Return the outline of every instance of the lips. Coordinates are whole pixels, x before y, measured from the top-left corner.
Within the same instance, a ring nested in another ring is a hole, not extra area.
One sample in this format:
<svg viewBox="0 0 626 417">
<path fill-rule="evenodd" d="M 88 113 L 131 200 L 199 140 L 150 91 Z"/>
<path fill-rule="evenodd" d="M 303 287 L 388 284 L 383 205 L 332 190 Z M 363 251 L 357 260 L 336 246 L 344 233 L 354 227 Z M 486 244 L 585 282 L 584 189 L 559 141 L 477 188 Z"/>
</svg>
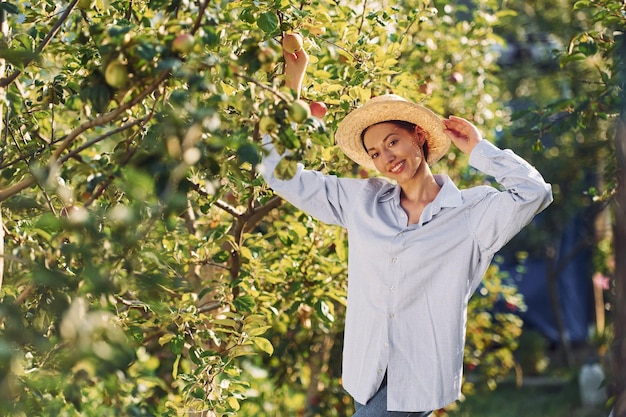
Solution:
<svg viewBox="0 0 626 417">
<path fill-rule="evenodd" d="M 395 164 L 389 168 L 389 172 L 394 173 L 392 174 L 397 174 L 403 170 L 406 164 L 406 161 L 403 160 Z"/>
</svg>

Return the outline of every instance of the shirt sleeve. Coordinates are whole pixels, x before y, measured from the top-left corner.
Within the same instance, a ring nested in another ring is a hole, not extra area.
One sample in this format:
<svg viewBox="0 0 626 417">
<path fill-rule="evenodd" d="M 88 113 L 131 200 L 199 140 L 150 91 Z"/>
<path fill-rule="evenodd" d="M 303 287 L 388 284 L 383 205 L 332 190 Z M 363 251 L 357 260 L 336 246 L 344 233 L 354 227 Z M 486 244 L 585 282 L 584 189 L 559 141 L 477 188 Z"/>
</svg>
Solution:
<svg viewBox="0 0 626 417">
<path fill-rule="evenodd" d="M 268 152 L 257 169 L 274 192 L 301 210 L 326 223 L 346 227 L 345 213 L 349 212 L 350 200 L 350 194 L 354 194 L 358 186 L 355 179 L 341 179 L 332 175 L 326 175 L 320 172 L 306 169 L 298 162 L 295 175 L 292 179 L 283 180 L 276 177 L 275 169 L 282 158 L 271 143 L 265 139 L 263 147 Z M 347 193 L 350 189 L 353 193 Z"/>
<path fill-rule="evenodd" d="M 470 165 L 484 173 L 493 177 L 503 187 L 502 191 L 489 192 L 472 212 L 471 223 L 474 234 L 480 246 L 492 254 L 496 252 L 501 248 L 532 220 L 534 216 L 546 208 L 552 201 L 552 194 L 551 185 L 545 182 L 540 173 L 526 161 L 509 150 L 502 150 L 486 140 L 482 140 L 476 146 L 470 155 L 469 161 Z"/>
</svg>

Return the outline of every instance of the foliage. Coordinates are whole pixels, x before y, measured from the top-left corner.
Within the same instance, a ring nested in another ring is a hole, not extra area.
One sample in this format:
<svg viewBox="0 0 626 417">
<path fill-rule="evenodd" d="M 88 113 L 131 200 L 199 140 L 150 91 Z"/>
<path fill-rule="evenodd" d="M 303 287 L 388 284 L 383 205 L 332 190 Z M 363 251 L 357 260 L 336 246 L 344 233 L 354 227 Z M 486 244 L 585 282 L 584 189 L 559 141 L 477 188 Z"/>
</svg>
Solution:
<svg viewBox="0 0 626 417">
<path fill-rule="evenodd" d="M 346 251 L 343 231 L 318 223 L 275 198 L 254 170 L 259 158 L 259 122 L 265 117 L 277 122 L 273 138 L 279 148 L 292 149 L 294 157 L 280 165 L 287 176 L 298 159 L 327 172 L 366 176 L 339 153 L 330 140 L 337 123 L 354 105 L 388 90 L 425 103 L 443 113 L 458 113 L 479 123 L 486 133 L 501 127 L 503 114 L 497 101 L 493 26 L 502 15 L 495 1 L 479 1 L 471 8 L 419 1 L 406 1 L 373 7 L 366 3 L 322 1 L 131 1 L 102 0 L 48 1 L 0 3 L 8 15 L 9 32 L 0 43 L 0 57 L 6 65 L 3 87 L 0 197 L 4 235 L 4 274 L 0 296 L 0 412 L 4 415 L 195 415 L 291 414 L 306 408 L 311 415 L 347 415 L 352 405 L 339 386 L 338 369 L 343 311 Z M 520 303 L 491 270 L 484 298 L 477 298 L 470 312 L 471 334 L 468 360 L 492 380 L 511 365 L 508 350 L 514 347 L 519 324 L 511 315 L 486 316 L 492 302 L 499 297 Z M 306 101 L 323 100 L 330 108 L 324 123 L 314 118 L 292 125 L 287 112 L 295 94 L 282 86 L 279 40 L 283 31 L 300 30 L 312 59 L 302 95 Z M 453 151 L 441 168 L 466 185 L 476 180 Z M 195 43 L 188 49 L 176 43 L 180 34 L 192 34 Z"/>
</svg>

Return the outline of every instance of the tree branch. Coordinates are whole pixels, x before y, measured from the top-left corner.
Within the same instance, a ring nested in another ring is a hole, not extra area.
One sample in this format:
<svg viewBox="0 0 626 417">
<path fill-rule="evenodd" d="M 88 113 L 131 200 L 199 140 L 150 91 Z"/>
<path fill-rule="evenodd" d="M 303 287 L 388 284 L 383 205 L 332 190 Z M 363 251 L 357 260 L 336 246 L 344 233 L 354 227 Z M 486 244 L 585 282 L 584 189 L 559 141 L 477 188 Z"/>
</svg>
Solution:
<svg viewBox="0 0 626 417">
<path fill-rule="evenodd" d="M 85 122 L 68 134 L 55 151 L 48 164 L 49 168 L 57 163 L 61 155 L 78 136 L 85 131 L 91 128 L 105 124 L 113 121 L 122 114 L 139 103 L 156 89 L 169 75 L 169 71 L 163 71 L 150 85 L 130 101 L 118 107 L 110 112 L 90 121 Z M 36 183 L 37 179 L 32 175 L 31 176 L 8 188 L 0 191 L 0 203 Z"/>
<path fill-rule="evenodd" d="M 209 3 L 209 0 L 202 1 L 200 0 L 198 2 L 198 15 L 191 30 L 192 34 L 196 33 L 201 26 L 202 22 L 202 18 L 207 7 Z"/>
<path fill-rule="evenodd" d="M 35 51 L 38 56 L 50 42 L 65 22 L 77 4 L 78 0 L 73 0 L 65 11 L 53 26 L 51 30 L 42 41 L 38 46 Z M 22 73 L 22 69 L 16 69 L 11 75 L 5 78 L 0 79 L 0 88 L 6 87 L 12 83 Z M 30 58 L 24 62 L 24 69 L 34 61 L 34 58 Z"/>
</svg>

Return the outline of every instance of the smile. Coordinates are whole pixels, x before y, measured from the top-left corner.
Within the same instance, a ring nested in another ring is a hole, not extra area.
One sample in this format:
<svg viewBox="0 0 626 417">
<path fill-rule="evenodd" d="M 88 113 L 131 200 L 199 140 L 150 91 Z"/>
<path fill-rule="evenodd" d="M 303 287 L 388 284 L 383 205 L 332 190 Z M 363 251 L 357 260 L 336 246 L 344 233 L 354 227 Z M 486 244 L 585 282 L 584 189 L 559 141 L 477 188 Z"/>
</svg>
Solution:
<svg viewBox="0 0 626 417">
<path fill-rule="evenodd" d="M 406 163 L 405 161 L 401 161 L 390 168 L 389 171 L 395 174 L 396 173 L 400 172 L 404 167 Z"/>
</svg>

